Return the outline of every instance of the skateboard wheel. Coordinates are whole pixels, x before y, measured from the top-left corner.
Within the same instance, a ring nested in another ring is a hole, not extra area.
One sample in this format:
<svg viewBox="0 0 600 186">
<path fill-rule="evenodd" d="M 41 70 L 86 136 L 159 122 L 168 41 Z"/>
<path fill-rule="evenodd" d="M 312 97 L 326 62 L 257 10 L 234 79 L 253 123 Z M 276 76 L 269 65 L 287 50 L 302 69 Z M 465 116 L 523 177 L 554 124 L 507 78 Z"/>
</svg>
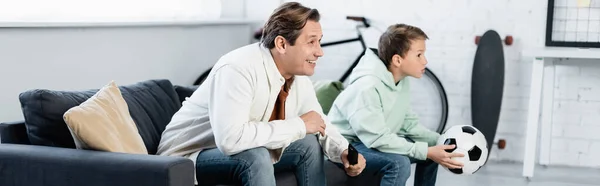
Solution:
<svg viewBox="0 0 600 186">
<path fill-rule="evenodd" d="M 478 45 L 480 41 L 481 37 L 482 36 L 476 36 L 475 40 L 475 44 Z"/>
<path fill-rule="evenodd" d="M 500 149 L 504 149 L 506 146 L 506 141 L 504 139 L 500 139 L 498 142 L 498 148 Z"/>
<path fill-rule="evenodd" d="M 510 35 L 508 35 L 506 36 L 504 41 L 506 45 L 512 45 L 513 41 L 513 37 Z"/>
</svg>

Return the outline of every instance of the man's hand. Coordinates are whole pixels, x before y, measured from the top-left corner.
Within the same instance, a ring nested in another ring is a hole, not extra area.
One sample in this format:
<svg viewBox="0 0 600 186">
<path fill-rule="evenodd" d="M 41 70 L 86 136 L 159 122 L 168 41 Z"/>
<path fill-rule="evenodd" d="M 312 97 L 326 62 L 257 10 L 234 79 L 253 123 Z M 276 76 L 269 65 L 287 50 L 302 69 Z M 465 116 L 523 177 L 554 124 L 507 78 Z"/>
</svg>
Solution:
<svg viewBox="0 0 600 186">
<path fill-rule="evenodd" d="M 464 154 L 458 153 L 449 153 L 444 150 L 448 149 L 452 149 L 456 146 L 454 145 L 440 145 L 436 146 L 433 146 L 428 148 L 427 157 L 428 158 L 447 168 L 454 169 L 462 168 L 463 164 L 462 163 L 455 160 L 450 159 L 456 157 L 464 157 Z"/>
<path fill-rule="evenodd" d="M 364 169 L 366 166 L 366 161 L 364 157 L 359 153 L 358 156 L 358 163 L 354 165 L 350 165 L 348 159 L 348 149 L 347 149 L 345 150 L 344 150 L 341 156 L 342 162 L 344 166 L 344 168 L 347 174 L 348 175 L 352 177 L 358 176 Z"/>
<path fill-rule="evenodd" d="M 325 128 L 326 126 L 321 116 L 321 115 L 314 111 L 310 111 L 300 116 L 303 121 L 304 121 L 306 129 L 306 134 L 313 134 L 317 132 L 321 133 L 322 136 L 325 136 Z"/>
</svg>

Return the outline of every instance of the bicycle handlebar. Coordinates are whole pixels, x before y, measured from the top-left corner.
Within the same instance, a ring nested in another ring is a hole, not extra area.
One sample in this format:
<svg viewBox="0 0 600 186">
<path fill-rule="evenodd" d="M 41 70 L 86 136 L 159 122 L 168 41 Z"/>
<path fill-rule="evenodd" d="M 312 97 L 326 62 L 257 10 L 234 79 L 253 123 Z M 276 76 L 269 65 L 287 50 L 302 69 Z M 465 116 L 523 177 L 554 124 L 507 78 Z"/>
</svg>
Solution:
<svg viewBox="0 0 600 186">
<path fill-rule="evenodd" d="M 348 20 L 351 20 L 361 22 L 365 25 L 364 26 L 368 28 L 369 26 L 370 28 L 370 24 L 369 24 L 367 19 L 365 17 L 359 16 L 346 16 L 347 21 Z"/>
<path fill-rule="evenodd" d="M 353 16 L 346 16 L 346 19 L 351 20 L 357 21 L 361 21 L 362 22 L 366 20 L 366 19 L 365 17 Z"/>
</svg>

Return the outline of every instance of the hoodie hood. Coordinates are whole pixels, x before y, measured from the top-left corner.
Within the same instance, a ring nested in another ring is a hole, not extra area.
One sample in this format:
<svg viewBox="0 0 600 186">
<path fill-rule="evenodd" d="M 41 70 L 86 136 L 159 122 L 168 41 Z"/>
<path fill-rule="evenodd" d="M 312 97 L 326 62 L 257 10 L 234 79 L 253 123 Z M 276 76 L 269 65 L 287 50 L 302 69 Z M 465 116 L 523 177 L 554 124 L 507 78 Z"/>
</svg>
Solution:
<svg viewBox="0 0 600 186">
<path fill-rule="evenodd" d="M 366 50 L 364 55 L 362 56 L 357 65 L 353 70 L 351 74 L 348 78 L 349 83 L 352 84 L 359 79 L 366 76 L 371 76 L 375 77 L 391 89 L 396 90 L 401 83 L 395 84 L 393 74 L 389 71 L 383 62 L 379 57 L 376 49 L 370 48 Z"/>
</svg>

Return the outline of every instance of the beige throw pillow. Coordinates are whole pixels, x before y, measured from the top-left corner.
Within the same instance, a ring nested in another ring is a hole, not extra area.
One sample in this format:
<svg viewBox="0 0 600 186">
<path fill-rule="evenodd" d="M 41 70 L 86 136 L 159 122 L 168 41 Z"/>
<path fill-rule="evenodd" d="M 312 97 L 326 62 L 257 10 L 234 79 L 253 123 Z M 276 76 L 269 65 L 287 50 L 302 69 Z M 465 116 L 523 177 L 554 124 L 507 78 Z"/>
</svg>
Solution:
<svg viewBox="0 0 600 186">
<path fill-rule="evenodd" d="M 78 149 L 86 149 L 113 152 L 140 154 L 148 154 L 147 150 L 133 120 L 130 115 L 127 104 L 122 96 L 118 87 L 113 80 L 112 82 L 102 88 L 93 96 L 81 104 L 68 110 L 63 116 L 63 118 L 71 132 Z"/>
</svg>

